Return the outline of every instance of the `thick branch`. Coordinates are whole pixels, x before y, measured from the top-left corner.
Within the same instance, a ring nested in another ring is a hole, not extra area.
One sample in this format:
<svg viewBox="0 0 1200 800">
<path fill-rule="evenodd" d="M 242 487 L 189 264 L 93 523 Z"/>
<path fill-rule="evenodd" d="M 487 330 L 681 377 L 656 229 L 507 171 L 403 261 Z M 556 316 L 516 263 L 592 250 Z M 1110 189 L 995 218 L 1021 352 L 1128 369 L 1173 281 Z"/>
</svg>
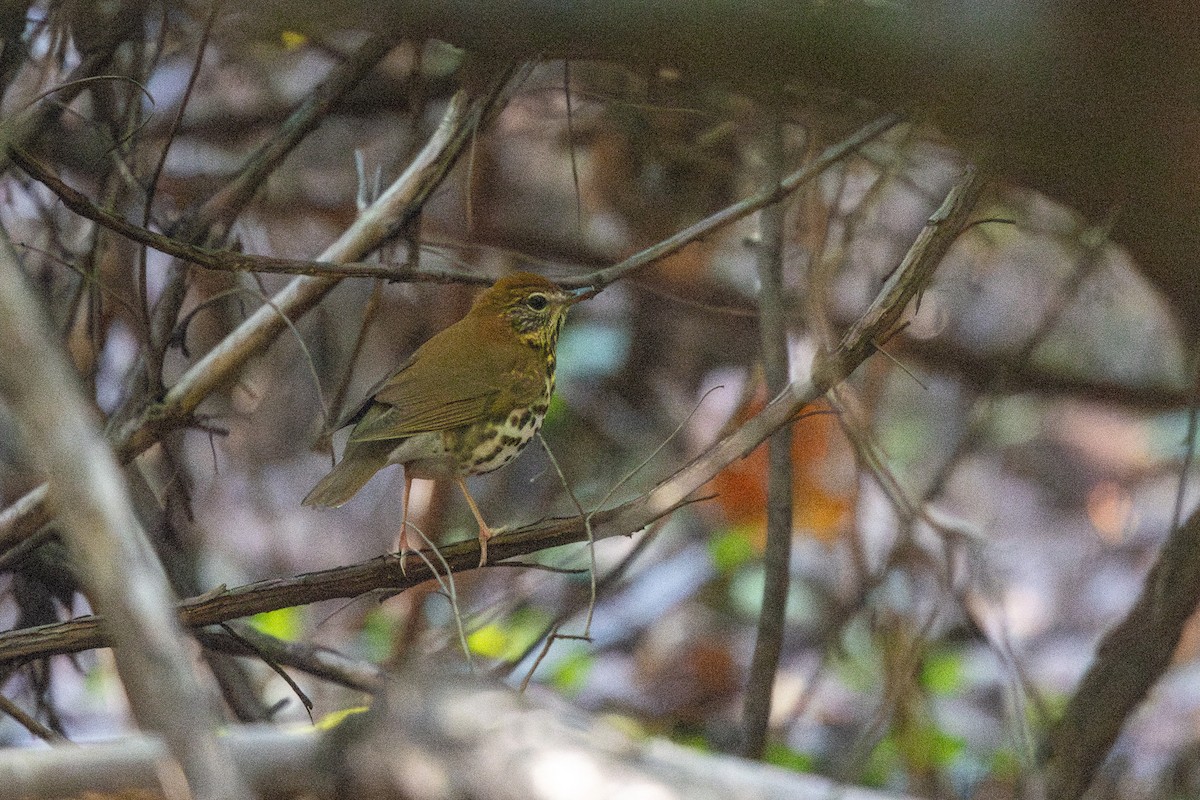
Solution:
<svg viewBox="0 0 1200 800">
<path fill-rule="evenodd" d="M 143 735 L 100 744 L 35 750 L 28 748 L 0 750 L 0 786 L 5 797 L 40 798 L 123 796 L 161 796 L 162 763 L 169 753 L 160 739 Z M 222 737 L 230 756 L 224 765 L 244 775 L 259 797 L 280 797 L 309 796 L 307 792 L 315 790 L 318 777 L 314 770 L 321 740 L 312 730 L 307 732 L 233 728 Z"/>
<path fill-rule="evenodd" d="M 226 736 L 234 765 L 246 774 L 262 797 L 302 796 L 322 800 L 335 797 L 406 798 L 519 798 L 546 800 L 563 797 L 564 786 L 578 797 L 646 797 L 697 800 L 737 797 L 746 800 L 906 800 L 903 796 L 880 793 L 717 754 L 701 753 L 661 739 L 635 736 L 561 703 L 537 702 L 497 685 L 461 678 L 410 672 L 398 676 L 384 688 L 371 713 L 353 716 L 328 733 L 233 730 Z M 0 788 L 15 797 L 75 797 L 86 793 L 117 794 L 157 788 L 157 768 L 165 749 L 155 739 L 133 738 L 104 744 L 52 749 L 0 751 Z"/>
<path fill-rule="evenodd" d="M 410 672 L 397 677 L 381 697 L 378 711 L 331 735 L 328 751 L 348 783 L 341 787 L 344 796 L 380 798 L 521 798 L 550 800 L 568 795 L 582 797 L 652 797 L 664 800 L 786 800 L 888 800 L 889 795 L 838 784 L 824 778 L 787 772 L 725 755 L 701 753 L 661 739 L 633 736 L 564 704 L 539 703 L 500 687 L 472 681 Z M 438 793 L 429 794 L 430 773 L 437 775 Z"/>
<path fill-rule="evenodd" d="M 0 390 L 24 429 L 26 446 L 35 462 L 48 476 L 64 534 L 92 605 L 105 614 L 105 638 L 112 644 L 120 677 L 140 725 L 163 736 L 196 798 L 220 800 L 249 796 L 237 773 L 229 771 L 223 745 L 216 738 L 216 724 L 186 651 L 179 623 L 170 612 L 174 599 L 152 549 L 137 521 L 117 461 L 93 421 L 93 413 L 65 356 L 52 346 L 37 311 L 42 306 L 27 286 L 14 252 L 8 247 L 0 249 L 0 338 L 6 345 L 0 364 Z M 180 716 L 179 709 L 191 709 L 188 716 Z"/>
<path fill-rule="evenodd" d="M 1044 753 L 1048 797 L 1070 799 L 1081 797 L 1107 756 L 1125 721 L 1169 666 L 1184 627 L 1200 605 L 1200 511 L 1196 512 L 1170 536 L 1143 584 L 1142 594 L 1124 619 L 1104 636 L 1092 663 L 1048 737 Z"/>
</svg>

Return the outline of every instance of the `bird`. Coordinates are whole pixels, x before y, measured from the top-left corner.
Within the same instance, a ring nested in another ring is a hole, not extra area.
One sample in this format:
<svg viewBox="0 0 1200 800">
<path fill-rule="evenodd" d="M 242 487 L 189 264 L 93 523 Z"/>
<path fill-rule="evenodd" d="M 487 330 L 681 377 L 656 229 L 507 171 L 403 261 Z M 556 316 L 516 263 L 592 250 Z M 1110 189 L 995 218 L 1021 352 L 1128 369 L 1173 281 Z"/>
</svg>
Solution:
<svg viewBox="0 0 1200 800">
<path fill-rule="evenodd" d="M 409 498 L 413 479 L 450 479 L 457 484 L 479 526 L 480 566 L 487 564 L 487 544 L 493 533 L 466 487 L 465 478 L 497 470 L 514 460 L 539 431 L 554 391 L 557 341 L 570 306 L 595 294 L 598 289 L 569 291 L 530 271 L 506 275 L 476 297 L 467 315 L 424 342 L 398 369 L 377 384 L 360 403 L 333 426 L 334 431 L 353 424 L 342 458 L 301 501 L 306 506 L 339 507 L 357 493 L 375 473 L 389 465 L 403 465 L 404 475 L 402 518 L 398 540 L 402 573 L 409 546 L 407 534 Z"/>
</svg>

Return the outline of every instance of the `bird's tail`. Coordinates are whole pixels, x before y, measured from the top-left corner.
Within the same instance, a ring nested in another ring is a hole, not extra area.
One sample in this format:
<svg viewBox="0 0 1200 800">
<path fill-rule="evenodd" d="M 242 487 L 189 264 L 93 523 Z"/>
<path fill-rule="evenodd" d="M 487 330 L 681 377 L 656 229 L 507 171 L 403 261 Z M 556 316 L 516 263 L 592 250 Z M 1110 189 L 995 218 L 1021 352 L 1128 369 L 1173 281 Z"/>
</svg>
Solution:
<svg viewBox="0 0 1200 800">
<path fill-rule="evenodd" d="M 348 443 L 342 458 L 330 473 L 323 477 L 302 501 L 302 505 L 337 507 L 349 500 L 378 470 L 387 465 L 390 454 L 395 445 L 395 441 L 373 441 L 353 442 Z"/>
</svg>

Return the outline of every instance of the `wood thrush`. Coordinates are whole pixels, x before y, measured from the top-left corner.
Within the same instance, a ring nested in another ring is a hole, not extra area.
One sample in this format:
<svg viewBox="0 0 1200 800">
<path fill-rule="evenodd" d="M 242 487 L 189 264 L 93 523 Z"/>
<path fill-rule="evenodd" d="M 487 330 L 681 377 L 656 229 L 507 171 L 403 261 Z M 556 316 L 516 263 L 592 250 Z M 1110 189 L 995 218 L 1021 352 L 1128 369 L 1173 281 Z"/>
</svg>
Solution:
<svg viewBox="0 0 1200 800">
<path fill-rule="evenodd" d="M 479 526 L 480 567 L 487 561 L 487 543 L 492 534 L 465 485 L 465 477 L 489 472 L 510 463 L 537 433 L 545 416 L 554 386 L 556 341 L 570 306 L 594 293 L 572 293 L 533 273 L 519 272 L 502 278 L 476 298 L 467 316 L 425 341 L 400 368 L 375 387 L 361 405 L 342 418 L 335 428 L 354 424 L 341 461 L 303 499 L 305 505 L 338 507 L 349 499 L 378 471 L 389 464 L 403 464 L 405 485 L 399 542 L 402 570 L 408 549 L 407 524 L 409 494 L 413 479 L 452 479 L 458 484 Z"/>
</svg>

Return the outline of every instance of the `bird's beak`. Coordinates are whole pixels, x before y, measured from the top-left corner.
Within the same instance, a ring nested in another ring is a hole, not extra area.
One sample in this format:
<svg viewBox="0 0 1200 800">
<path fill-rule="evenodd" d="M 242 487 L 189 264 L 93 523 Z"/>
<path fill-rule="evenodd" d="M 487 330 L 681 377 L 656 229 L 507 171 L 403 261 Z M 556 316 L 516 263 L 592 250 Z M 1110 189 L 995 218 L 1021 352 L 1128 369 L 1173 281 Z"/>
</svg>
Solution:
<svg viewBox="0 0 1200 800">
<path fill-rule="evenodd" d="M 571 297 L 567 301 L 566 305 L 570 306 L 596 296 L 600 292 L 600 288 L 594 287 L 586 287 L 577 289 L 570 290 Z"/>
</svg>

